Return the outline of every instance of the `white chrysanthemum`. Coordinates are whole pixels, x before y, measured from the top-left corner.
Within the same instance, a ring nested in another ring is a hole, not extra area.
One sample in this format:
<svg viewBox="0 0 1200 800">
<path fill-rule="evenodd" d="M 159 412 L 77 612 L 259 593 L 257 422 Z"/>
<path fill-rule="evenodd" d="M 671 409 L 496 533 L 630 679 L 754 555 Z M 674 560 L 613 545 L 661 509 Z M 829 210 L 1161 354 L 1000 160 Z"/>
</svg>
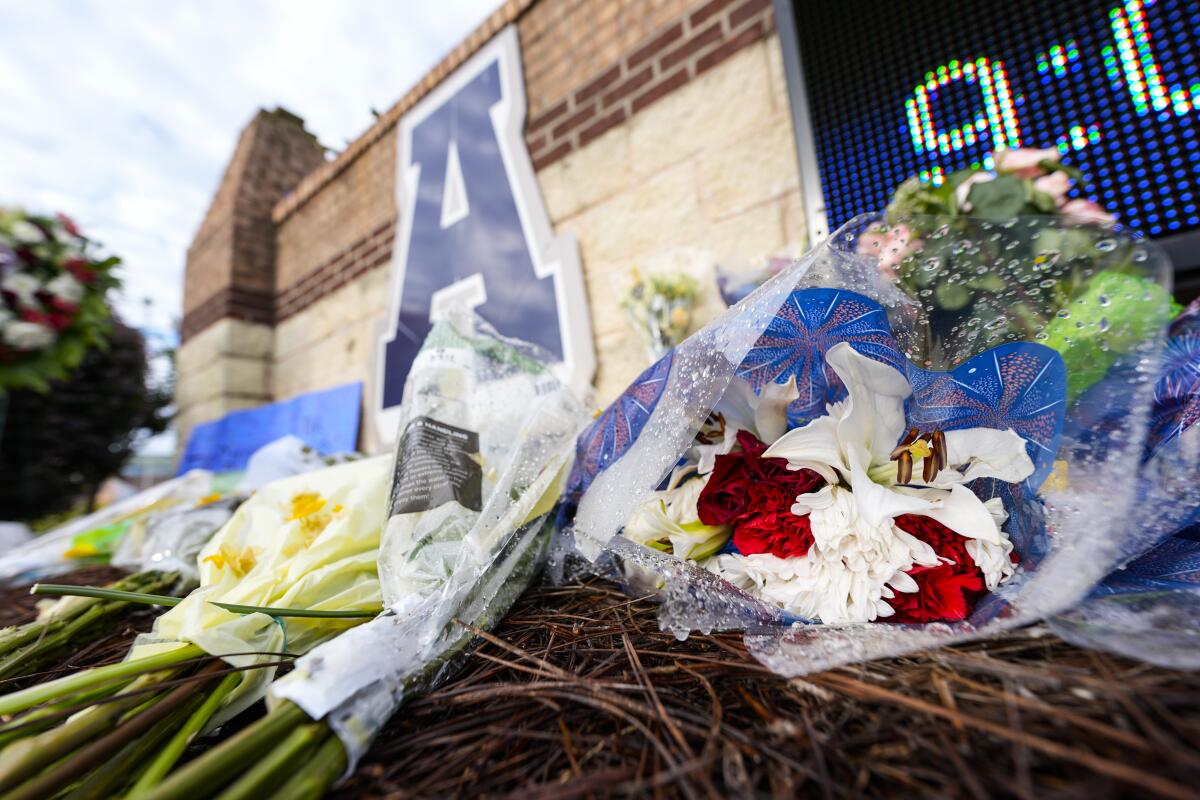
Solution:
<svg viewBox="0 0 1200 800">
<path fill-rule="evenodd" d="M 55 339 L 55 333 L 53 329 L 39 323 L 23 321 L 10 321 L 3 326 L 3 337 L 6 344 L 16 349 L 28 351 L 44 349 L 53 343 Z"/>
<path fill-rule="evenodd" d="M 14 271 L 4 277 L 0 284 L 0 288 L 17 296 L 19 304 L 26 307 L 41 306 L 34 295 L 43 288 L 43 284 L 34 276 L 24 272 Z"/>
<path fill-rule="evenodd" d="M 906 573 L 915 566 L 935 566 L 940 562 L 932 547 L 894 526 L 890 520 L 871 522 L 860 516 L 850 490 L 827 486 L 815 493 L 801 496 L 795 512 L 809 514 L 815 541 L 803 558 L 782 559 L 769 554 L 719 556 L 709 567 L 747 591 L 796 615 L 829 623 L 868 622 L 894 613 L 886 601 L 899 592 L 915 592 L 918 584 Z"/>
<path fill-rule="evenodd" d="M 73 305 L 79 305 L 84 295 L 85 289 L 82 283 L 67 273 L 62 273 L 50 281 L 45 286 L 45 290 L 57 298 Z"/>
<path fill-rule="evenodd" d="M 36 244 L 44 241 L 45 237 L 40 228 L 33 224 L 25 220 L 19 220 L 12 223 L 10 227 L 10 232 L 13 238 L 18 242 L 24 244 Z"/>
</svg>

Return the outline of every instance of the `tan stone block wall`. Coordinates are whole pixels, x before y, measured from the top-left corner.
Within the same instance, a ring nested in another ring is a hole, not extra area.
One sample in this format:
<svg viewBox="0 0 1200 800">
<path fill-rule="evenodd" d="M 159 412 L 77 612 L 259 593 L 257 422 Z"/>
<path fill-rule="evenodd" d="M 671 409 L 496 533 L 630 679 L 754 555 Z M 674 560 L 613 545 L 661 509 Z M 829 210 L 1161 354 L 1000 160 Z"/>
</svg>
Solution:
<svg viewBox="0 0 1200 800">
<path fill-rule="evenodd" d="M 618 58 L 623 76 L 653 60 L 655 79 L 618 101 L 626 108 L 622 123 L 599 129 L 591 119 L 569 135 L 572 147 L 542 161 L 537 176 L 555 230 L 578 237 L 590 306 L 573 312 L 591 314 L 598 358 L 596 403 L 608 403 L 649 361 L 619 304 L 630 269 L 691 273 L 705 289 L 697 316 L 702 322 L 724 308 L 716 292 L 714 266 L 750 268 L 781 249 L 805 243 L 804 219 L 781 56 L 766 0 L 669 0 L 630 3 L 604 0 L 542 0 L 519 19 L 530 120 L 567 96 L 577 105 Z M 225 318 L 188 340 L 180 352 L 180 421 L 184 436 L 192 424 L 234 409 L 362 380 L 366 399 L 374 395 L 372 363 L 390 296 L 390 260 L 395 232 L 396 128 L 392 127 L 356 145 L 355 154 L 301 201 L 276 205 L 275 328 Z M 571 43 L 562 31 L 590 26 L 595 40 Z M 368 426 L 361 440 L 370 448 L 377 438 Z M 606 84 L 605 93 L 617 91 L 620 84 Z M 723 39 L 705 33 L 719 29 Z"/>
<path fill-rule="evenodd" d="M 620 308 L 620 287 L 634 264 L 644 271 L 688 272 L 701 281 L 704 291 L 698 316 L 706 319 L 721 310 L 713 269 L 716 264 L 746 269 L 785 247 L 802 245 L 806 236 L 787 96 L 777 38 L 770 37 L 737 53 L 601 137 L 538 172 L 538 178 L 552 222 L 558 231 L 574 233 L 580 244 L 598 355 L 597 402 L 608 402 L 648 364 L 639 339 Z"/>
<path fill-rule="evenodd" d="M 182 344 L 177 351 L 176 360 L 177 381 L 175 395 L 177 412 L 175 422 L 181 442 L 186 442 L 192 428 L 198 423 L 219 417 L 231 410 L 254 407 L 272 399 L 271 374 L 274 355 L 274 330 L 269 325 L 226 318 L 216 322 Z"/>
<path fill-rule="evenodd" d="M 378 337 L 383 328 L 390 288 L 390 274 L 388 269 L 374 269 L 278 324 L 275 333 L 273 369 L 273 394 L 281 399 L 354 381 L 364 381 L 364 398 L 371 397 L 375 387 L 371 370 Z M 361 446 L 372 448 L 377 438 L 370 426 L 369 415 L 364 415 L 364 427 Z"/>
</svg>

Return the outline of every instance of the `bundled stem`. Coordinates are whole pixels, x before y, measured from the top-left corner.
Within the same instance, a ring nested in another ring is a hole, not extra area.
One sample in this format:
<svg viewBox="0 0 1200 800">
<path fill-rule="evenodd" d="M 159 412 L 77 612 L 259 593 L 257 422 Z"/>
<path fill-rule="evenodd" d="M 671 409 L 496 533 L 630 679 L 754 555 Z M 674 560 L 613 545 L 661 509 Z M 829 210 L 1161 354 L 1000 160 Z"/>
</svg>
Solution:
<svg viewBox="0 0 1200 800">
<path fill-rule="evenodd" d="M 130 603 L 127 595 L 137 595 L 169 589 L 179 582 L 175 573 L 145 572 L 126 577 L 103 590 L 108 595 L 91 597 L 92 601 L 83 600 L 67 605 L 52 617 L 37 620 L 0 631 L 0 681 L 29 675 L 45 664 L 61 657 L 64 651 L 75 648 L 101 634 L 115 616 L 128 610 Z M 178 603 L 178 598 L 154 594 L 161 599 L 160 606 Z M 47 585 L 34 585 L 33 594 L 49 593 L 38 590 Z M 73 594 L 77 592 L 54 592 L 58 594 Z M 73 590 L 88 587 L 64 587 Z"/>
</svg>

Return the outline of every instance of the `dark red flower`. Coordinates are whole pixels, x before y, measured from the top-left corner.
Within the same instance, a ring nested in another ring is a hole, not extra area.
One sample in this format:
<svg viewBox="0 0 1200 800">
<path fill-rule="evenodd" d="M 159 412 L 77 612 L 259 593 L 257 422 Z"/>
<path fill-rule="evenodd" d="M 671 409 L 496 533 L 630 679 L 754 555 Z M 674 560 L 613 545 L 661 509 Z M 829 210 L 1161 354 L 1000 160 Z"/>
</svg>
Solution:
<svg viewBox="0 0 1200 800">
<path fill-rule="evenodd" d="M 29 308 L 23 308 L 18 313 L 19 318 L 25 322 L 36 323 L 49 326 L 51 324 L 50 315 L 45 312 Z"/>
<path fill-rule="evenodd" d="M 770 484 L 758 483 L 751 486 L 749 505 L 755 511 L 739 521 L 734 529 L 733 542 L 739 551 L 746 555 L 769 553 L 781 558 L 801 557 L 806 555 L 814 540 L 808 515 L 798 516 L 790 511 L 797 495 L 792 490 Z"/>
<path fill-rule="evenodd" d="M 823 481 L 818 474 L 810 470 L 789 470 L 784 459 L 762 458 L 767 446 L 747 431 L 738 431 L 737 438 L 740 450 L 717 456 L 711 476 L 696 502 L 699 519 L 706 525 L 734 525 L 733 542 L 740 552 L 747 555 L 768 552 L 782 558 L 797 557 L 806 554 L 813 541 L 808 516 L 800 517 L 790 512 L 796 497 L 819 488 Z"/>
<path fill-rule="evenodd" d="M 897 592 L 895 597 L 887 601 L 895 612 L 887 622 L 924 623 L 936 621 L 960 621 L 967 618 L 977 602 L 987 591 L 982 571 L 966 551 L 967 539 L 929 517 L 916 515 L 901 515 L 894 520 L 898 527 L 931 546 L 940 557 L 952 560 L 952 564 L 943 563 L 933 567 L 916 566 L 907 573 L 918 584 L 918 591 L 911 593 Z"/>
<path fill-rule="evenodd" d="M 78 237 L 81 235 L 79 230 L 75 222 L 70 217 L 61 212 L 55 215 L 57 219 L 67 232 L 73 236 Z"/>
<path fill-rule="evenodd" d="M 75 257 L 66 260 L 63 265 L 65 269 L 73 275 L 79 281 L 86 284 L 90 283 L 95 279 L 95 274 L 87 260 L 79 257 Z"/>
</svg>

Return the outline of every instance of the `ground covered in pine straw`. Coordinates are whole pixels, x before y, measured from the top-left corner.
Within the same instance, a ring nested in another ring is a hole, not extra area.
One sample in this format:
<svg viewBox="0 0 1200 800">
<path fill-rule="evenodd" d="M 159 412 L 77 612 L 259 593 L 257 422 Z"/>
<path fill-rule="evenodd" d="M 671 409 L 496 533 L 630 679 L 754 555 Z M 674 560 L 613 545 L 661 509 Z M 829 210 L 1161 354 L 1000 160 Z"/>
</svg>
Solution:
<svg viewBox="0 0 1200 800">
<path fill-rule="evenodd" d="M 413 699 L 385 730 L 351 779 L 334 793 L 337 798 L 488 796 L 560 798 L 616 796 L 707 797 L 740 796 L 900 796 L 1027 797 L 1198 796 L 1200 784 L 1200 674 L 1171 671 L 1072 647 L 1039 627 L 992 640 L 788 680 L 775 677 L 746 655 L 739 633 L 697 635 L 682 643 L 658 630 L 653 603 L 630 599 L 603 581 L 533 589 L 468 659 L 454 680 L 426 697 Z M 150 623 L 139 613 L 63 669 L 119 659 L 134 634 Z M 21 590 L 0 593 L 0 622 L 12 624 Z M 71 583 L 110 581 L 76 573 Z"/>
</svg>

